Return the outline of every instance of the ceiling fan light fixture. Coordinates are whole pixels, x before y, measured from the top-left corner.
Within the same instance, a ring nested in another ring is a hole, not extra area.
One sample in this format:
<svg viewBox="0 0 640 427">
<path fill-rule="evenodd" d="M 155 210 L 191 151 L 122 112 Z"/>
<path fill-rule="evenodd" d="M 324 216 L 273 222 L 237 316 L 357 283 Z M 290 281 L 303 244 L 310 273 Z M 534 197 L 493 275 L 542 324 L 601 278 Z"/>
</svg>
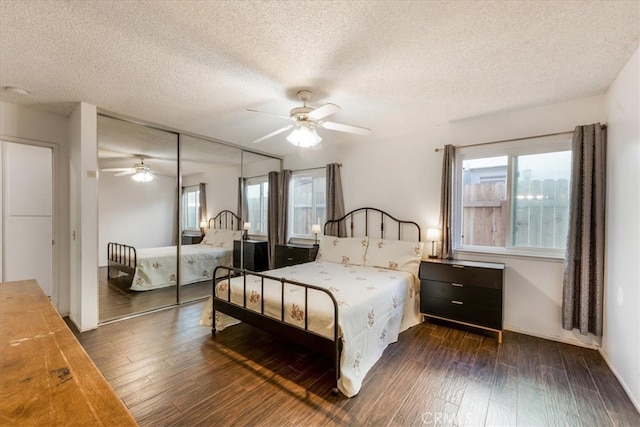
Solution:
<svg viewBox="0 0 640 427">
<path fill-rule="evenodd" d="M 303 148 L 307 148 L 312 147 L 316 145 L 322 141 L 322 139 L 317 133 L 314 127 L 309 125 L 303 124 L 299 124 L 293 131 L 286 139 L 292 144 L 298 147 Z"/>
<path fill-rule="evenodd" d="M 150 172 L 146 170 L 140 170 L 142 171 L 138 171 L 131 176 L 132 179 L 137 182 L 149 182 L 155 178 L 153 176 Z"/>
</svg>

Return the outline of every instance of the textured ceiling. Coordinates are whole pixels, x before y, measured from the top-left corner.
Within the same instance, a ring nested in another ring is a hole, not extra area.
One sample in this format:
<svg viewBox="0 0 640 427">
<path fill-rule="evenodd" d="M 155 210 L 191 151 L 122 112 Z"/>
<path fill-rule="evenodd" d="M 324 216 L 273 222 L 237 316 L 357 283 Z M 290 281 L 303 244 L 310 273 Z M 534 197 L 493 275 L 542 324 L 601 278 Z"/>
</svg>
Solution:
<svg viewBox="0 0 640 427">
<path fill-rule="evenodd" d="M 297 104 L 296 91 L 304 87 L 313 91 L 312 107 L 331 102 L 343 108 L 329 120 L 371 128 L 371 136 L 355 136 L 322 129 L 323 144 L 357 144 L 369 140 L 384 140 L 448 122 L 490 113 L 571 100 L 604 93 L 638 46 L 640 30 L 640 3 L 636 1 L 533 1 L 511 2 L 455 1 L 432 2 L 358 1 L 227 1 L 0 1 L 0 86 L 15 86 L 30 91 L 29 97 L 2 92 L 0 100 L 68 114 L 73 102 L 83 101 L 109 111 L 280 155 L 292 152 L 284 133 L 254 146 L 249 142 L 288 123 L 283 119 L 247 112 L 248 108 L 284 115 Z"/>
</svg>

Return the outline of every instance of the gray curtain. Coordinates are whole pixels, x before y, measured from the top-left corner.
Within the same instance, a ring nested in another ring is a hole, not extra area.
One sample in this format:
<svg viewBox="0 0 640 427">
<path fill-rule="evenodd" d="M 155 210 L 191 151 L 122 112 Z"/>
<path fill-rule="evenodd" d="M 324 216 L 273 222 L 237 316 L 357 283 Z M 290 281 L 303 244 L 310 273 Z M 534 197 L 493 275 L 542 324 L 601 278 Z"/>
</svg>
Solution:
<svg viewBox="0 0 640 427">
<path fill-rule="evenodd" d="M 455 147 L 452 145 L 445 145 L 444 150 L 442 168 L 441 196 L 440 217 L 440 226 L 442 241 L 440 257 L 446 259 L 453 259 L 452 236 L 452 200 L 453 178 L 453 172 L 455 161 Z"/>
<path fill-rule="evenodd" d="M 246 179 L 242 177 L 239 177 L 238 182 L 238 199 L 237 214 L 240 218 L 238 226 L 239 231 L 243 229 L 243 223 L 248 221 L 248 205 L 246 187 Z"/>
<path fill-rule="evenodd" d="M 279 187 L 278 183 L 279 177 L 279 173 L 275 171 L 271 171 L 268 175 L 268 204 L 267 233 L 269 249 L 269 267 L 270 269 L 274 268 L 275 262 L 275 246 L 280 242 L 279 229 Z"/>
<path fill-rule="evenodd" d="M 326 206 L 327 210 L 326 215 L 327 220 L 337 219 L 342 218 L 345 214 L 345 209 L 344 202 L 341 179 L 340 167 L 340 163 L 327 164 L 326 171 Z M 345 221 L 338 223 L 330 224 L 325 230 L 325 234 L 334 236 L 343 237 L 347 236 Z"/>
<path fill-rule="evenodd" d="M 288 207 L 289 185 L 291 178 L 291 170 L 283 170 L 280 174 L 280 182 L 278 208 L 278 244 L 286 244 L 288 239 L 287 233 L 288 231 Z"/>
<path fill-rule="evenodd" d="M 206 184 L 204 183 L 200 183 L 199 186 L 199 202 L 200 212 L 199 210 L 200 221 L 206 221 L 208 220 L 206 191 Z M 200 226 L 200 224 L 197 225 Z"/>
<path fill-rule="evenodd" d="M 569 228 L 563 280 L 563 328 L 567 330 L 578 329 L 582 335 L 591 334 L 602 336 L 603 312 L 605 210 L 605 188 L 606 132 L 599 123 L 575 127 L 572 144 L 572 160 L 571 199 L 569 211 Z"/>
</svg>

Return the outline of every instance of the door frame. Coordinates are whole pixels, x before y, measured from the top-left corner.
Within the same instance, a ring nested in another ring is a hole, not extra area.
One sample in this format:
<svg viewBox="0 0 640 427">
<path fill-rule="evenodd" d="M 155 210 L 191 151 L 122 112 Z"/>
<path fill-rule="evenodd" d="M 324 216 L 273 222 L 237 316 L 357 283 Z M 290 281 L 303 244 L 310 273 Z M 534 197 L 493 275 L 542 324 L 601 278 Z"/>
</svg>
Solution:
<svg viewBox="0 0 640 427">
<path fill-rule="evenodd" d="M 58 175 L 60 160 L 59 145 L 51 142 L 14 137 L 4 135 L 0 134 L 0 142 L 4 142 L 48 148 L 52 150 L 51 188 L 52 190 L 52 246 L 51 244 L 52 254 L 51 289 L 51 294 L 50 298 L 54 306 L 58 309 L 59 296 L 60 292 L 59 287 L 59 250 L 60 242 L 59 225 L 58 221 L 60 209 L 60 197 L 57 197 L 58 193 Z M 3 200 L 1 213 L 2 219 L 2 237 L 4 240 L 4 210 L 5 208 Z M 2 241 L 2 256 L 4 262 L 4 241 Z M 4 187 L 2 190 L 2 197 L 4 197 Z"/>
</svg>

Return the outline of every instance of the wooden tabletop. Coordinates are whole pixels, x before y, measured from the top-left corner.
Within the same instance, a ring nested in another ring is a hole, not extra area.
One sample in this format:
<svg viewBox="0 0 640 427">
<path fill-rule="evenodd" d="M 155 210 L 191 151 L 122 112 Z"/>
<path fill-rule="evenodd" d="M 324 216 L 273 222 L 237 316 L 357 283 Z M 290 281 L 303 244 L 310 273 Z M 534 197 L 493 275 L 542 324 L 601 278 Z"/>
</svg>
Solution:
<svg viewBox="0 0 640 427">
<path fill-rule="evenodd" d="M 48 299 L 36 281 L 27 281 L 0 283 L 0 425 L 41 425 L 54 426 L 89 425 L 132 426 L 137 425 L 124 404 L 118 397 Z"/>
</svg>

